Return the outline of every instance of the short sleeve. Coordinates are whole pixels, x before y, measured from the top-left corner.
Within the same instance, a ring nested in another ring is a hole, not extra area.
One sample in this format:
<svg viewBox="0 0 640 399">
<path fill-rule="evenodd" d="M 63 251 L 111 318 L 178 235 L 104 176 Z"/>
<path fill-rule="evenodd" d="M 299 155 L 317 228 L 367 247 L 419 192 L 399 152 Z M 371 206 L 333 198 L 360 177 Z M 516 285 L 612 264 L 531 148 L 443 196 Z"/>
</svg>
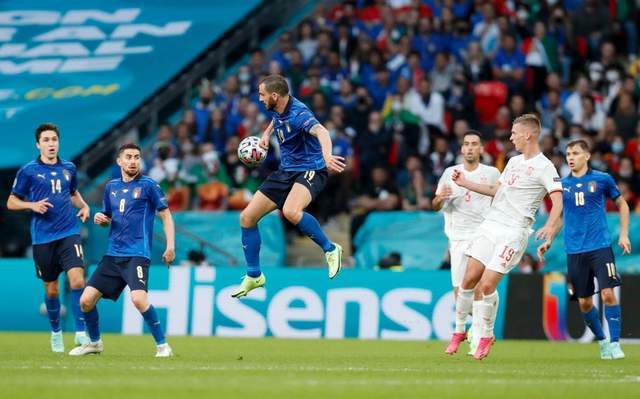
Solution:
<svg viewBox="0 0 640 399">
<path fill-rule="evenodd" d="M 319 123 L 315 117 L 310 111 L 305 109 L 296 116 L 294 120 L 294 127 L 297 129 L 302 129 L 305 133 L 309 133 L 312 127 Z"/>
<path fill-rule="evenodd" d="M 168 205 L 166 197 L 164 193 L 160 187 L 156 182 L 150 182 L 146 184 L 147 189 L 149 198 L 153 206 L 156 211 L 160 211 L 168 208 Z"/>
<path fill-rule="evenodd" d="M 504 169 L 498 178 L 498 182 L 502 184 L 506 184 L 507 178 L 507 173 L 509 170 L 514 158 L 511 158 L 507 163 Z"/>
<path fill-rule="evenodd" d="M 17 173 L 13 183 L 12 189 L 12 193 L 18 197 L 22 199 L 27 199 L 29 192 L 29 183 L 30 177 L 28 172 L 24 169 L 20 169 Z"/>
<path fill-rule="evenodd" d="M 71 173 L 70 179 L 70 183 L 69 190 L 71 194 L 74 194 L 77 190 L 77 170 L 75 166 L 75 164 L 70 170 L 70 175 Z"/>
<path fill-rule="evenodd" d="M 499 181 L 500 181 L 501 174 L 499 170 L 495 168 L 494 167 L 491 171 L 491 175 L 490 179 L 489 184 L 493 184 Z"/>
<path fill-rule="evenodd" d="M 111 204 L 110 199 L 110 186 L 108 182 L 105 186 L 103 197 L 103 208 L 102 213 L 111 218 L 112 216 Z"/>
<path fill-rule="evenodd" d="M 439 195 L 442 191 L 443 190 L 445 185 L 450 179 L 451 173 L 451 169 L 447 167 L 443 173 L 438 182 L 436 190 L 435 195 Z"/>
<path fill-rule="evenodd" d="M 605 183 L 605 190 L 606 196 L 607 196 L 613 200 L 615 200 L 621 195 L 618 187 L 616 183 L 611 175 L 607 174 L 606 176 Z"/>
<path fill-rule="evenodd" d="M 562 192 L 562 187 L 561 180 L 555 168 L 552 164 L 548 164 L 543 171 L 541 176 L 541 180 L 547 192 L 550 193 L 557 191 Z"/>
</svg>

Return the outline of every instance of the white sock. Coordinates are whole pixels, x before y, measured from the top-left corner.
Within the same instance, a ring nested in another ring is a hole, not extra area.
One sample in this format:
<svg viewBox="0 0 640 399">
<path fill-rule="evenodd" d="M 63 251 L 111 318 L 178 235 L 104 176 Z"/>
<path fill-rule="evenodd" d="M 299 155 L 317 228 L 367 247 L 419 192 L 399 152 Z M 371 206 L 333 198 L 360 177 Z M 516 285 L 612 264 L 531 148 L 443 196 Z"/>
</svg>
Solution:
<svg viewBox="0 0 640 399">
<path fill-rule="evenodd" d="M 499 294 L 497 290 L 494 292 L 495 296 L 495 305 L 493 309 L 493 311 L 494 309 L 493 318 L 494 324 L 496 319 L 500 301 L 499 298 Z"/>
<path fill-rule="evenodd" d="M 456 303 L 456 322 L 455 333 L 465 333 L 465 326 L 468 314 L 472 311 L 472 305 L 473 301 L 474 289 L 467 290 L 460 288 L 458 292 Z"/>
<path fill-rule="evenodd" d="M 472 341 L 474 345 L 478 343 L 482 333 L 481 328 L 482 323 L 481 318 L 481 307 L 484 301 L 480 300 L 473 300 L 472 324 L 472 334 L 473 332 Z"/>
<path fill-rule="evenodd" d="M 483 295 L 483 300 L 480 309 L 482 328 L 482 337 L 493 337 L 493 333 L 496 313 L 497 309 L 497 292 L 495 291 L 491 294 L 487 295 Z"/>
</svg>

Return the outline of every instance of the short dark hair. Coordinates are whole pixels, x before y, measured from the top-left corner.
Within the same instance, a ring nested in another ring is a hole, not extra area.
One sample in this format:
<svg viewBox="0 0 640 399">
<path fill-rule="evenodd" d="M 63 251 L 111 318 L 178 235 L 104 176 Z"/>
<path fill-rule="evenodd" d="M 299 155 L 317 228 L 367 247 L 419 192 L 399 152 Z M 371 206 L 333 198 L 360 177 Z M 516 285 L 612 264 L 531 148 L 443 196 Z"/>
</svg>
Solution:
<svg viewBox="0 0 640 399">
<path fill-rule="evenodd" d="M 571 147 L 577 146 L 581 147 L 584 151 L 589 152 L 590 152 L 590 147 L 586 140 L 582 139 L 577 139 L 571 141 L 567 143 L 566 148 L 568 149 Z"/>
<path fill-rule="evenodd" d="M 474 135 L 479 137 L 481 143 L 485 141 L 484 140 L 482 133 L 476 130 L 472 130 L 472 129 L 466 131 L 463 136 L 463 141 L 465 137 L 469 135 Z"/>
<path fill-rule="evenodd" d="M 120 156 L 123 152 L 124 151 L 128 149 L 132 149 L 137 150 L 141 153 L 142 153 L 141 149 L 137 144 L 133 143 L 129 142 L 131 143 L 126 143 L 120 146 L 118 152 L 118 156 Z"/>
<path fill-rule="evenodd" d="M 55 132 L 57 137 L 59 138 L 59 129 L 56 124 L 50 123 L 43 123 L 37 127 L 35 131 L 35 135 L 36 143 L 39 142 L 40 137 L 43 132 L 48 131 L 53 131 Z"/>
<path fill-rule="evenodd" d="M 260 81 L 260 84 L 265 84 L 265 89 L 269 94 L 274 92 L 281 96 L 285 96 L 285 95 L 289 94 L 289 86 L 287 82 L 283 76 L 275 74 L 267 76 Z"/>
</svg>

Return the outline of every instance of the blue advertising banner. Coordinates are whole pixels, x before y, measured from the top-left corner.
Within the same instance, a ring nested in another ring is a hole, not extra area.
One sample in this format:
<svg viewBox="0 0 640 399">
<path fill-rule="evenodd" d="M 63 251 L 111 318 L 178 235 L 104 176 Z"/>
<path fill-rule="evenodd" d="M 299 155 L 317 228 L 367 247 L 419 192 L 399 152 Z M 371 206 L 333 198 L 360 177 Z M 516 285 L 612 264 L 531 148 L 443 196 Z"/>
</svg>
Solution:
<svg viewBox="0 0 640 399">
<path fill-rule="evenodd" d="M 267 286 L 253 291 L 241 301 L 230 297 L 244 271 L 238 268 L 196 268 L 155 266 L 150 271 L 150 300 L 158 310 L 168 334 L 177 335 L 244 337 L 328 338 L 390 339 L 405 340 L 449 339 L 454 327 L 454 302 L 449 273 L 445 271 L 415 271 L 397 272 L 347 269 L 335 280 L 329 280 L 325 269 L 270 269 L 267 273 Z M 39 313 L 43 290 L 42 285 L 35 277 L 35 272 L 29 260 L 1 262 L 5 284 L 0 293 L 0 303 L 4 303 L 0 311 L 0 330 L 24 331 L 46 331 L 49 326 L 45 317 Z M 145 326 L 142 317 L 129 301 L 129 296 L 125 292 L 116 303 L 103 299 L 99 304 L 101 327 L 103 331 L 130 334 L 143 334 Z M 498 287 L 502 299 L 495 329 L 497 338 L 501 338 L 507 294 L 507 276 Z M 71 320 L 67 316 L 65 323 L 71 328 Z"/>
<path fill-rule="evenodd" d="M 38 124 L 46 121 L 59 124 L 62 134 L 62 157 L 73 158 L 158 89 L 206 48 L 260 4 L 262 0 L 212 2 L 204 0 L 123 2 L 114 0 L 72 0 L 61 2 L 38 0 L 4 0 L 0 12 L 0 122 L 5 150 L 0 158 L 0 168 L 17 167 L 35 158 L 33 131 Z"/>
</svg>

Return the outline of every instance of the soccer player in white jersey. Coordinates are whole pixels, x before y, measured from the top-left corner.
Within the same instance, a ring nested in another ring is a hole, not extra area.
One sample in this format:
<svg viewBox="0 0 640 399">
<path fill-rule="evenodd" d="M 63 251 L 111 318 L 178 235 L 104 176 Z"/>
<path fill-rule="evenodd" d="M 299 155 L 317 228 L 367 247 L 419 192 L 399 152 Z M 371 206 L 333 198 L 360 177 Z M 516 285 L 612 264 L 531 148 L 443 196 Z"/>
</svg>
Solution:
<svg viewBox="0 0 640 399">
<path fill-rule="evenodd" d="M 445 224 L 445 233 L 449 240 L 449 246 L 451 269 L 451 280 L 456 298 L 466 270 L 467 258 L 465 252 L 470 246 L 476 229 L 483 220 L 485 214 L 491 204 L 492 198 L 486 195 L 480 194 L 458 186 L 451 178 L 453 170 L 464 170 L 468 180 L 483 184 L 495 184 L 500 176 L 500 172 L 497 168 L 480 163 L 483 147 L 481 133 L 470 129 L 464 134 L 461 150 L 463 157 L 463 163 L 447 168 L 443 173 L 439 181 L 435 196 L 432 203 L 433 210 L 437 211 L 443 209 Z M 479 340 L 480 332 L 474 329 L 473 334 L 475 344 Z M 478 300 L 473 303 L 474 311 L 480 306 L 482 301 Z"/>
<path fill-rule="evenodd" d="M 465 323 L 467 316 L 471 311 L 475 292 L 478 299 L 482 298 L 482 303 L 473 315 L 474 323 L 481 327 L 481 338 L 474 356 L 478 360 L 487 357 L 494 339 L 493 330 L 498 306 L 496 288 L 502 277 L 517 265 L 526 248 L 530 229 L 535 219 L 535 215 L 545 196 L 548 192 L 553 205 L 546 223 L 536 234 L 536 238 L 546 240 L 543 245 L 550 246 L 557 232 L 562 211 L 562 188 L 558 174 L 552 163 L 541 153 L 538 141 L 541 129 L 538 117 L 532 114 L 526 114 L 514 119 L 510 139 L 521 154 L 510 159 L 498 182 L 494 184 L 480 184 L 467 179 L 464 170 L 455 170 L 452 175 L 452 179 L 457 185 L 475 192 L 494 197 L 492 204 L 486 214 L 485 219 L 478 228 L 471 246 L 466 253 L 469 258 L 466 271 L 456 299 L 456 329 L 445 352 L 451 354 L 456 352 L 459 345 L 466 338 Z"/>
</svg>

